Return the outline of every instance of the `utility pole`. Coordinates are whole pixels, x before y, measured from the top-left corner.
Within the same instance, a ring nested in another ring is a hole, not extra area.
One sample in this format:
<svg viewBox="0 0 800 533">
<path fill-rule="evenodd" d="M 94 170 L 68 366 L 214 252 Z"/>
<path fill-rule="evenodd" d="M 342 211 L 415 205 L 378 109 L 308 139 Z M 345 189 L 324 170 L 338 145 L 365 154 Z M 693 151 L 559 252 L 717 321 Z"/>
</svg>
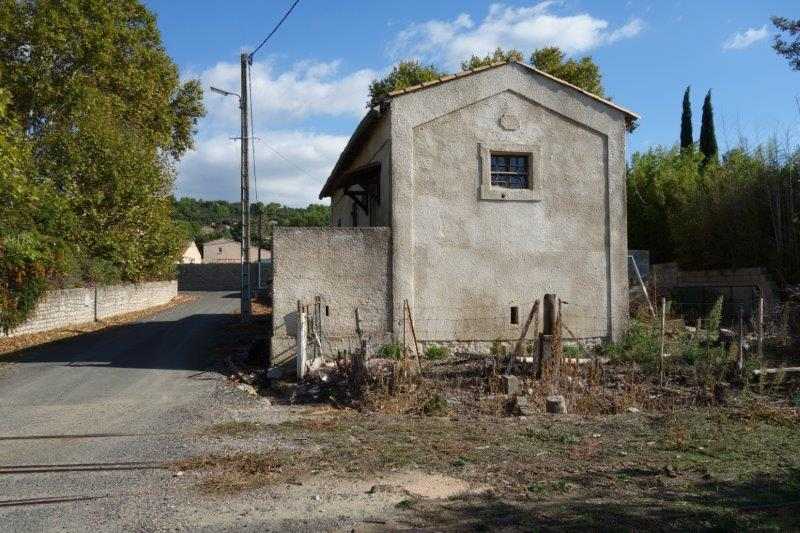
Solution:
<svg viewBox="0 0 800 533">
<path fill-rule="evenodd" d="M 260 268 L 261 259 L 262 259 L 261 255 L 261 251 L 263 243 L 263 235 L 262 231 L 263 225 L 263 205 L 257 204 L 259 206 L 258 219 L 258 263 Z"/>
<path fill-rule="evenodd" d="M 249 163 L 248 148 L 250 140 L 248 130 L 248 86 L 247 82 L 250 53 L 241 53 L 241 95 L 240 99 L 241 121 L 241 210 L 242 214 L 241 221 L 242 228 L 241 249 L 241 304 L 240 309 L 242 322 L 249 322 L 251 313 L 250 252 L 250 218 L 249 195 Z"/>
</svg>

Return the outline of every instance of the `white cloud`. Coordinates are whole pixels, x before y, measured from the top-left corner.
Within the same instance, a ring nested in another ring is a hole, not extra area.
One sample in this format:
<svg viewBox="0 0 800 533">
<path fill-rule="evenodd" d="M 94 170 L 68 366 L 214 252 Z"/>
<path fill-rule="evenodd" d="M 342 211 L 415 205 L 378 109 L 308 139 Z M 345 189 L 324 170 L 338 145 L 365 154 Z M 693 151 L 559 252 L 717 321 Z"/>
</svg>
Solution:
<svg viewBox="0 0 800 533">
<path fill-rule="evenodd" d="M 272 60 L 252 64 L 251 73 L 253 107 L 257 118 L 278 119 L 284 122 L 295 121 L 313 116 L 348 116 L 357 117 L 364 114 L 369 83 L 378 75 L 377 71 L 363 69 L 339 76 L 340 61 L 326 62 L 306 61 L 298 62 L 286 71 L 278 72 Z M 238 93 L 240 85 L 240 63 L 219 63 L 213 67 L 201 73 L 199 77 L 204 87 L 213 86 Z M 215 124 L 234 125 L 239 120 L 235 101 L 220 95 L 206 91 L 207 118 Z"/>
<path fill-rule="evenodd" d="M 258 197 L 261 202 L 277 202 L 293 206 L 304 206 L 316 200 L 324 182 L 347 141 L 348 137 L 288 130 L 259 133 L 260 140 L 256 140 L 255 159 L 258 181 Z M 212 199 L 238 200 L 240 194 L 239 187 L 240 147 L 238 141 L 232 141 L 227 136 L 217 135 L 198 141 L 196 149 L 188 153 L 181 162 L 176 185 L 178 195 Z M 251 201 L 255 202 L 255 191 L 251 191 Z"/>
<path fill-rule="evenodd" d="M 348 136 L 325 134 L 314 130 L 318 120 L 336 117 L 352 120 L 354 128 L 356 120 L 365 114 L 369 82 L 381 73 L 366 69 L 340 74 L 341 62 L 301 61 L 280 72 L 272 60 L 253 63 L 251 72 L 256 141 L 255 152 L 259 199 L 266 202 L 273 201 L 295 206 L 302 206 L 315 201 L 320 190 L 347 141 Z M 199 78 L 204 88 L 207 114 L 199 125 L 195 148 L 179 162 L 175 194 L 202 198 L 235 200 L 239 198 L 240 144 L 230 138 L 239 135 L 240 120 L 237 99 L 209 92 L 207 87 L 212 86 L 239 93 L 240 67 L 238 63 L 220 63 L 198 74 L 183 76 Z M 251 192 L 251 200 L 255 202 L 255 193 Z"/>
<path fill-rule="evenodd" d="M 765 25 L 760 28 L 749 28 L 743 32 L 737 32 L 724 41 L 723 46 L 723 50 L 737 50 L 744 49 L 761 40 L 765 39 L 768 35 L 767 25 Z"/>
<path fill-rule="evenodd" d="M 422 59 L 441 62 L 451 70 L 457 69 L 462 61 L 474 54 L 483 55 L 488 54 L 498 47 L 521 49 L 525 54 L 538 47 L 549 46 L 558 46 L 568 53 L 584 52 L 599 46 L 612 43 L 638 35 L 643 29 L 642 20 L 634 19 L 619 28 L 611 29 L 608 21 L 594 17 L 586 13 L 559 16 L 551 11 L 556 2 L 545 1 L 529 7 L 513 7 L 497 3 L 490 6 L 488 14 L 479 24 L 475 24 L 469 15 L 461 14 L 451 21 L 433 20 L 412 24 L 398 34 L 390 46 L 389 52 L 395 59 L 411 55 Z"/>
</svg>

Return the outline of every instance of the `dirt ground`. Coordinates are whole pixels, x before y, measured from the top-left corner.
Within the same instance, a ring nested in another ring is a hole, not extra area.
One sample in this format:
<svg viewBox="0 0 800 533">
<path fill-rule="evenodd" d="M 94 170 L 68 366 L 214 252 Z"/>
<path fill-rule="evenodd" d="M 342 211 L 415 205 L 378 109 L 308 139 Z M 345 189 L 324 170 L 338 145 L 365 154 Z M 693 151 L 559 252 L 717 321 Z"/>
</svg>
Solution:
<svg viewBox="0 0 800 533">
<path fill-rule="evenodd" d="M 800 409 L 758 388 L 738 392 L 721 404 L 684 387 L 643 387 L 621 369 L 608 369 L 601 389 L 570 395 L 570 409 L 583 414 L 546 415 L 538 392 L 525 391 L 535 413 L 520 417 L 509 405 L 511 398 L 498 392 L 497 377 L 486 376 L 484 358 L 455 355 L 444 361 L 426 362 L 423 380 L 412 389 L 374 399 L 356 409 L 342 406 L 340 390 L 311 383 L 297 388 L 287 381 L 263 389 L 274 410 L 295 409 L 278 423 L 264 423 L 255 418 L 208 428 L 209 433 L 232 436 L 249 443 L 269 435 L 268 445 L 197 456 L 175 464 L 190 492 L 237 507 L 252 527 L 331 530 L 504 531 L 611 529 L 636 530 L 668 530 L 795 529 L 800 527 L 800 459 L 794 451 L 800 448 Z M 268 500 L 268 513 L 250 502 Z M 562 376 L 562 382 L 577 383 L 578 376 Z"/>
<path fill-rule="evenodd" d="M 681 385 L 677 377 L 664 387 L 645 386 L 633 368 L 608 365 L 598 374 L 565 372 L 549 383 L 523 378 L 521 394 L 528 400 L 526 415 L 502 388 L 502 368 L 483 357 L 454 354 L 440 360 L 424 360 L 422 377 L 400 384 L 389 381 L 356 402 L 331 381 L 295 385 L 292 378 L 270 382 L 245 370 L 264 364 L 266 336 L 262 308 L 254 324 L 242 325 L 229 314 L 238 303 L 227 295 L 218 295 L 174 307 L 146 320 L 50 344 L 8 359 L 2 392 L 12 415 L 3 418 L 0 479 L 7 495 L 0 498 L 0 531 L 38 530 L 241 531 L 440 531 L 621 530 L 790 530 L 800 528 L 800 413 L 791 401 L 760 386 L 734 391 L 722 402 Z M 556 385 L 567 395 L 569 415 L 545 415 L 543 401 Z"/>
</svg>

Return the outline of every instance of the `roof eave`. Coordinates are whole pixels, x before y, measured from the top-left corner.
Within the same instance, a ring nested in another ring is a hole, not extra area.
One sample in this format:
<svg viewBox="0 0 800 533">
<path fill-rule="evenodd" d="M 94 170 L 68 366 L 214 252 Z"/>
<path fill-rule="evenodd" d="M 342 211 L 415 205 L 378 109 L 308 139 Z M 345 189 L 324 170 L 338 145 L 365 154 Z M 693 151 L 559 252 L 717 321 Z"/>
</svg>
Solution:
<svg viewBox="0 0 800 533">
<path fill-rule="evenodd" d="M 358 144 L 368 132 L 370 127 L 373 126 L 382 115 L 382 110 L 385 104 L 381 102 L 381 105 L 371 108 L 359 123 L 357 127 L 338 159 L 319 195 L 319 199 L 331 196 L 335 189 L 334 188 L 347 163 L 347 160 Z"/>
</svg>

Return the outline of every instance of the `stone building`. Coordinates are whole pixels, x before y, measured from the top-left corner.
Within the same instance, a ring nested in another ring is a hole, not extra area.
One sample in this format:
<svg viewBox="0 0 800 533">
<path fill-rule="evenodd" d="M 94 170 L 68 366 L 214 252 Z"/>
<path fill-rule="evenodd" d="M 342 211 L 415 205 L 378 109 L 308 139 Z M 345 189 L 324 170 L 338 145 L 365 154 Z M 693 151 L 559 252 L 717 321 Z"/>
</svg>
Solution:
<svg viewBox="0 0 800 533">
<path fill-rule="evenodd" d="M 184 250 L 181 258 L 179 262 L 183 264 L 200 264 L 202 261 L 202 257 L 200 252 L 195 242 L 193 241 L 188 241 L 184 246 Z"/>
<path fill-rule="evenodd" d="M 241 243 L 232 239 L 223 238 L 206 242 L 203 246 L 203 263 L 241 263 Z M 256 262 L 258 258 L 258 248 L 250 246 L 250 258 L 251 262 Z M 261 249 L 261 259 L 270 259 L 270 250 Z"/>
<path fill-rule="evenodd" d="M 467 344 L 476 349 L 488 348 L 495 340 L 516 339 L 534 300 L 552 292 L 567 302 L 563 309 L 564 322 L 578 337 L 590 339 L 616 338 L 624 328 L 628 312 L 625 157 L 626 135 L 637 115 L 522 63 L 508 62 L 468 71 L 395 92 L 365 115 L 342 153 L 319 196 L 332 198 L 332 227 L 327 229 L 277 228 L 274 236 L 273 323 L 273 359 L 293 355 L 298 303 L 309 306 L 319 297 L 324 337 L 330 350 L 357 346 L 358 333 L 376 343 L 401 338 L 406 327 L 404 302 L 408 302 L 419 342 Z"/>
</svg>

